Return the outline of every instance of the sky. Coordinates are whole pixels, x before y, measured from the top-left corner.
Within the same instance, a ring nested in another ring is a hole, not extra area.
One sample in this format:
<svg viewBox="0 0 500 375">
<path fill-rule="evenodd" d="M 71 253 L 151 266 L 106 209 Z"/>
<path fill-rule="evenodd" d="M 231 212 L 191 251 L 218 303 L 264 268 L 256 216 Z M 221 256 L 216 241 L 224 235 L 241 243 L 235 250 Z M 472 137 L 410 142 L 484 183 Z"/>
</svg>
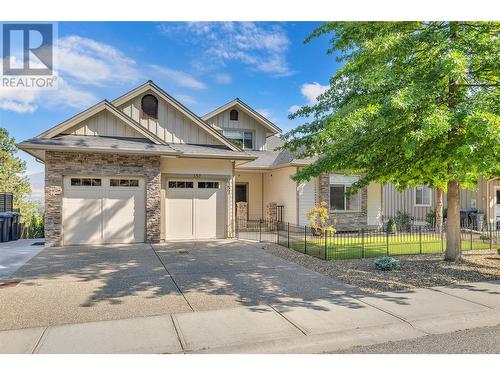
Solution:
<svg viewBox="0 0 500 375">
<path fill-rule="evenodd" d="M 59 22 L 57 26 L 57 58 L 56 68 L 59 82 L 57 90 L 38 90 L 14 91 L 0 88 L 0 127 L 5 127 L 18 142 L 33 137 L 104 99 L 112 100 L 150 79 L 198 115 L 202 115 L 238 97 L 287 132 L 305 120 L 289 120 L 287 115 L 305 104 L 312 104 L 326 88 L 329 80 L 339 66 L 334 57 L 327 54 L 329 38 L 325 35 L 304 45 L 304 39 L 321 23 L 313 22 L 229 22 L 163 23 L 141 22 Z M 44 166 L 20 150 L 18 155 L 27 162 L 28 174 L 42 172 Z"/>
</svg>

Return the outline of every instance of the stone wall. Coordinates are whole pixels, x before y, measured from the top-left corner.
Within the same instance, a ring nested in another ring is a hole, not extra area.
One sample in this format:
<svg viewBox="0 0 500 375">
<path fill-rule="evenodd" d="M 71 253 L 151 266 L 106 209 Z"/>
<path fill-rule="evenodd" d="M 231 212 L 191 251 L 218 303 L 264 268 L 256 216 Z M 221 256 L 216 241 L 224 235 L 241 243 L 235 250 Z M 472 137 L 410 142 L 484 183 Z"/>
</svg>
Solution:
<svg viewBox="0 0 500 375">
<path fill-rule="evenodd" d="M 122 175 L 144 177 L 146 189 L 146 241 L 151 242 L 160 242 L 161 208 L 160 184 L 161 178 L 159 156 L 121 155 L 106 153 L 57 152 L 47 151 L 45 165 L 45 230 L 46 246 L 60 246 L 62 242 L 62 214 L 63 180 L 64 176 L 69 175 L 116 176 Z"/>
<path fill-rule="evenodd" d="M 350 212 L 330 211 L 331 222 L 337 230 L 355 230 L 367 227 L 367 202 L 368 196 L 367 189 L 366 187 L 361 190 L 361 211 L 357 212 Z M 318 177 L 319 185 L 319 192 L 318 196 L 320 202 L 324 201 L 329 205 L 330 198 L 329 181 L 329 173 L 323 173 Z"/>
</svg>

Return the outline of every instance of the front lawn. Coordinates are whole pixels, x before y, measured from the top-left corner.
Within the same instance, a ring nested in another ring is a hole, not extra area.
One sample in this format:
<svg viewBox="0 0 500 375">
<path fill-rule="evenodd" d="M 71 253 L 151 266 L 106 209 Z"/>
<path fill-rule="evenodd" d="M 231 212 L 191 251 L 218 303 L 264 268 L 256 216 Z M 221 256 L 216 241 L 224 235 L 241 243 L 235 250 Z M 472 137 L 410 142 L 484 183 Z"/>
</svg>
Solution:
<svg viewBox="0 0 500 375">
<path fill-rule="evenodd" d="M 336 236 L 328 237 L 326 246 L 327 254 L 327 259 L 331 260 L 340 259 L 349 259 L 377 257 L 387 255 L 435 254 L 440 252 L 446 248 L 446 239 L 436 234 L 426 234 L 420 236 L 417 234 L 402 234 L 385 236 L 385 235 L 362 238 L 358 236 Z M 325 238 L 309 236 L 307 240 L 306 253 L 313 256 L 325 259 Z M 462 239 L 461 243 L 463 251 L 472 250 L 490 249 L 490 244 L 488 240 L 481 240 L 478 238 L 472 240 L 472 247 L 471 240 Z M 297 237 L 291 236 L 290 241 L 290 248 L 304 253 L 304 240 Z M 280 239 L 280 244 L 284 246 L 288 245 L 288 239 L 283 236 Z"/>
</svg>

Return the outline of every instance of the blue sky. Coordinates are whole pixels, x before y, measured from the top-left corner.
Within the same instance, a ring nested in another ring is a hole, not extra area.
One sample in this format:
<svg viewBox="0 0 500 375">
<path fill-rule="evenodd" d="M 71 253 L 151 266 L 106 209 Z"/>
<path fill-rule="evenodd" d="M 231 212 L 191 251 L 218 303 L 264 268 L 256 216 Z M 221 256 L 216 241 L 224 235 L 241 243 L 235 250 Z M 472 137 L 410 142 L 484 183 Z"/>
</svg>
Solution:
<svg viewBox="0 0 500 375">
<path fill-rule="evenodd" d="M 326 87 L 328 80 L 338 66 L 333 56 L 327 55 L 328 37 L 318 38 L 307 44 L 302 43 L 312 30 L 320 24 L 316 22 L 199 23 L 93 22 L 58 22 L 58 62 L 59 88 L 55 91 L 40 91 L 10 92 L 0 89 L 0 125 L 19 141 L 32 137 L 103 99 L 111 100 L 146 81 L 151 79 L 197 114 L 202 115 L 232 99 L 238 97 L 273 121 L 285 131 L 297 125 L 300 121 L 291 121 L 286 117 L 294 107 L 313 102 Z M 28 173 L 41 172 L 44 167 L 27 154 L 19 152 L 20 156 L 28 162 Z"/>
</svg>

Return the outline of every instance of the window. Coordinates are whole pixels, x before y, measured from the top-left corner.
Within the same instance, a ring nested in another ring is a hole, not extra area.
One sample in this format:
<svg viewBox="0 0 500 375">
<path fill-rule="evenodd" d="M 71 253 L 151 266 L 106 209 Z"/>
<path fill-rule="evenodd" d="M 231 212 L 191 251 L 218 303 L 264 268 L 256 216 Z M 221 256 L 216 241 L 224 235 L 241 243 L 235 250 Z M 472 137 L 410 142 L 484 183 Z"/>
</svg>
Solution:
<svg viewBox="0 0 500 375">
<path fill-rule="evenodd" d="M 234 109 L 230 111 L 230 120 L 237 121 L 238 121 L 238 111 Z"/>
<path fill-rule="evenodd" d="M 244 149 L 253 149 L 253 132 L 249 131 L 227 130 L 229 131 L 224 131 L 223 134 L 236 145 Z"/>
<path fill-rule="evenodd" d="M 70 182 L 71 186 L 101 186 L 101 179 L 97 178 L 71 178 Z"/>
<path fill-rule="evenodd" d="M 415 205 L 418 206 L 431 206 L 431 189 L 425 186 L 421 185 L 422 186 L 417 186 L 415 189 Z"/>
<path fill-rule="evenodd" d="M 168 187 L 171 188 L 193 188 L 193 182 L 191 181 L 169 181 L 168 183 Z"/>
<path fill-rule="evenodd" d="M 139 185 L 139 181 L 136 179 L 111 179 L 110 182 L 110 186 L 115 187 L 138 187 Z"/>
<path fill-rule="evenodd" d="M 215 189 L 219 189 L 219 182 L 212 182 L 208 181 L 210 182 L 198 182 L 198 188 Z"/>
<path fill-rule="evenodd" d="M 158 101 L 156 97 L 150 94 L 146 94 L 142 99 L 141 104 L 141 109 L 142 117 L 145 118 L 150 118 L 157 119 L 158 117 Z"/>
<path fill-rule="evenodd" d="M 361 193 L 359 190 L 353 194 L 349 194 L 350 189 L 353 184 L 358 181 L 358 177 L 353 176 L 331 175 L 330 178 L 330 209 L 337 211 L 361 211 Z"/>
</svg>

